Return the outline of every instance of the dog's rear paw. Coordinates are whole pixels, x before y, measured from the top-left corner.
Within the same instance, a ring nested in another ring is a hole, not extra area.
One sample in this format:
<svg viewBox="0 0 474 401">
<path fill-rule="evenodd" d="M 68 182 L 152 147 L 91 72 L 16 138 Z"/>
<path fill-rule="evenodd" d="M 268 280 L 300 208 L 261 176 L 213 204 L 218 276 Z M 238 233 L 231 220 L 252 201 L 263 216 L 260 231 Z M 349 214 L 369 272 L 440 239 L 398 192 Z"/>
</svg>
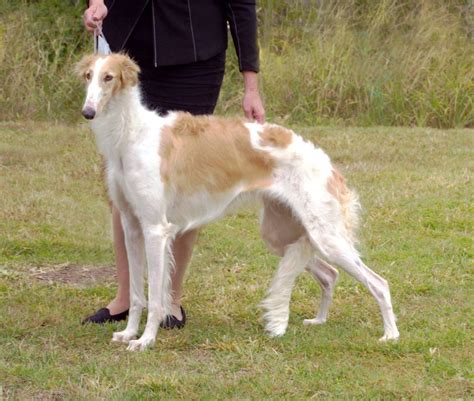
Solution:
<svg viewBox="0 0 474 401">
<path fill-rule="evenodd" d="M 305 319 L 304 318 L 303 323 L 305 326 L 312 325 L 320 325 L 325 323 L 326 321 L 326 319 L 319 318 L 315 318 L 313 319 Z"/>
<path fill-rule="evenodd" d="M 143 351 L 151 347 L 155 344 L 155 340 L 154 338 L 146 337 L 142 336 L 140 339 L 136 340 L 131 340 L 127 348 L 128 351 Z"/>
<path fill-rule="evenodd" d="M 390 333 L 384 334 L 384 336 L 379 339 L 379 343 L 380 342 L 397 341 L 399 338 L 399 333 L 398 332 L 394 333 Z"/>
<path fill-rule="evenodd" d="M 265 329 L 270 337 L 280 337 L 284 335 L 286 331 L 287 327 L 287 322 L 285 323 L 274 323 L 270 322 L 266 325 Z"/>
<path fill-rule="evenodd" d="M 138 333 L 130 331 L 124 330 L 122 331 L 113 333 L 112 341 L 114 342 L 129 343 L 129 341 L 135 338 L 137 334 Z"/>
</svg>

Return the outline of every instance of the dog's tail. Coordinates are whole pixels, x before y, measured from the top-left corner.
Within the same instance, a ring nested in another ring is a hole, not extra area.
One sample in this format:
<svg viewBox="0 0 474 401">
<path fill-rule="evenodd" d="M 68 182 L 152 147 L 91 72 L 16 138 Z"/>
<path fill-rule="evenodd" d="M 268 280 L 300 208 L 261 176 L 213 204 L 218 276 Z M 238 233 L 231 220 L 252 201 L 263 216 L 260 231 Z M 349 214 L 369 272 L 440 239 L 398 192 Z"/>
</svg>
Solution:
<svg viewBox="0 0 474 401">
<path fill-rule="evenodd" d="M 346 232 L 347 236 L 353 243 L 357 243 L 357 231 L 360 221 L 360 211 L 361 207 L 358 198 L 357 194 L 346 186 L 345 179 L 339 171 L 333 168 L 332 173 L 327 182 L 327 188 L 329 193 L 331 193 L 338 202 L 340 206 Z"/>
</svg>

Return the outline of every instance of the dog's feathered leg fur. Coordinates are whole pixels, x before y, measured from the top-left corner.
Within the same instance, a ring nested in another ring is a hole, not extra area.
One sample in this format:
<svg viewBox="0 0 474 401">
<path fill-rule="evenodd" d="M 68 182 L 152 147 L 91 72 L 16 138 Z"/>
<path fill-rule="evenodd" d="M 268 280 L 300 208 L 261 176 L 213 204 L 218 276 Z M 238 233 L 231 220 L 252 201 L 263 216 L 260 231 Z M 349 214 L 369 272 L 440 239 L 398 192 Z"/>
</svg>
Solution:
<svg viewBox="0 0 474 401">
<path fill-rule="evenodd" d="M 266 299 L 260 305 L 265 309 L 264 318 L 266 321 L 266 330 L 272 336 L 280 336 L 284 334 L 288 325 L 289 311 L 289 305 L 291 294 L 295 279 L 304 269 L 312 255 L 312 249 L 306 237 L 303 237 L 294 243 L 286 247 L 284 255 L 281 260 L 276 273 L 274 277 Z"/>
</svg>

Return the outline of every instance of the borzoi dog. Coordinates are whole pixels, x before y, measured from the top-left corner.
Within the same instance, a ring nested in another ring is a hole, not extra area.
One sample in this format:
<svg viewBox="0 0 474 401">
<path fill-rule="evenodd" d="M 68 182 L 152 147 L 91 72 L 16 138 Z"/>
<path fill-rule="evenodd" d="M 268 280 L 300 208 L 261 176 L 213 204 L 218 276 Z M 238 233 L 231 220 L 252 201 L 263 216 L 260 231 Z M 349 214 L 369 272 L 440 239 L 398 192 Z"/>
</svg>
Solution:
<svg viewBox="0 0 474 401">
<path fill-rule="evenodd" d="M 322 297 L 318 315 L 313 319 L 304 320 L 304 324 L 320 324 L 326 321 L 338 272 L 329 263 L 336 264 L 366 286 L 375 298 L 381 310 L 384 326 L 383 341 L 399 338 L 387 282 L 364 264 L 354 246 L 354 231 L 357 223 L 358 205 L 356 196 L 346 186 L 343 178 L 332 165 L 325 153 L 290 130 L 276 125 L 245 122 L 240 120 L 209 116 L 194 116 L 181 112 L 172 112 L 163 117 L 142 105 L 138 81 L 139 67 L 125 54 L 113 54 L 108 56 L 88 55 L 77 64 L 77 72 L 86 81 L 87 95 L 82 113 L 90 122 L 99 150 L 106 162 L 108 187 L 111 199 L 121 212 L 130 271 L 130 314 L 125 330 L 113 333 L 113 341 L 128 343 L 128 350 L 143 350 L 154 344 L 159 325 L 170 309 L 170 244 L 177 233 L 202 226 L 218 218 L 243 198 L 254 197 L 263 201 L 262 236 L 271 250 L 282 257 L 266 298 L 262 303 L 267 330 L 271 336 L 282 336 L 288 325 L 290 295 L 295 279 L 304 269 L 308 270 L 322 286 Z M 147 323 L 142 336 L 136 340 L 143 307 L 148 307 Z M 144 279 L 146 264 L 148 269 L 148 304 L 145 300 Z"/>
</svg>

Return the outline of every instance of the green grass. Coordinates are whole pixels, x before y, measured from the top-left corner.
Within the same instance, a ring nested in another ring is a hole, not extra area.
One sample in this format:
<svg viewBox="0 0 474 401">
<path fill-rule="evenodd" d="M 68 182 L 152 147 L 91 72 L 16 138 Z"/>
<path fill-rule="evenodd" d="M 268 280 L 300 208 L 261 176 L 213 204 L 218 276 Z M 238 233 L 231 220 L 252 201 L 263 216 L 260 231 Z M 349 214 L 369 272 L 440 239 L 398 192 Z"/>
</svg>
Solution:
<svg viewBox="0 0 474 401">
<path fill-rule="evenodd" d="M 32 278 L 35 271 L 64 268 L 64 264 L 112 265 L 109 212 L 100 180 L 100 164 L 91 135 L 85 127 L 34 123 L 1 123 L 0 132 L 1 207 L 0 212 L 0 340 L 0 385 L 5 399 L 97 399 L 202 399 L 320 399 L 472 399 L 472 319 L 473 313 L 472 256 L 473 130 L 445 130 L 394 128 L 306 128 L 297 130 L 328 151 L 359 193 L 365 209 L 361 249 L 367 264 L 389 280 L 401 335 L 399 343 L 382 345 L 376 341 L 382 334 L 382 323 L 376 303 L 363 287 L 342 273 L 328 323 L 319 327 L 303 327 L 302 319 L 313 315 L 321 291 L 308 275 L 300 276 L 293 295 L 288 333 L 281 339 L 270 339 L 264 334 L 258 306 L 269 284 L 278 259 L 267 252 L 258 236 L 255 212 L 243 212 L 203 229 L 186 279 L 184 304 L 189 314 L 189 324 L 181 331 L 159 332 L 155 349 L 135 354 L 126 352 L 123 346 L 108 343 L 114 330 L 122 325 L 80 326 L 80 318 L 107 302 L 114 294 L 114 285 L 79 286 L 41 283 Z"/>
</svg>

